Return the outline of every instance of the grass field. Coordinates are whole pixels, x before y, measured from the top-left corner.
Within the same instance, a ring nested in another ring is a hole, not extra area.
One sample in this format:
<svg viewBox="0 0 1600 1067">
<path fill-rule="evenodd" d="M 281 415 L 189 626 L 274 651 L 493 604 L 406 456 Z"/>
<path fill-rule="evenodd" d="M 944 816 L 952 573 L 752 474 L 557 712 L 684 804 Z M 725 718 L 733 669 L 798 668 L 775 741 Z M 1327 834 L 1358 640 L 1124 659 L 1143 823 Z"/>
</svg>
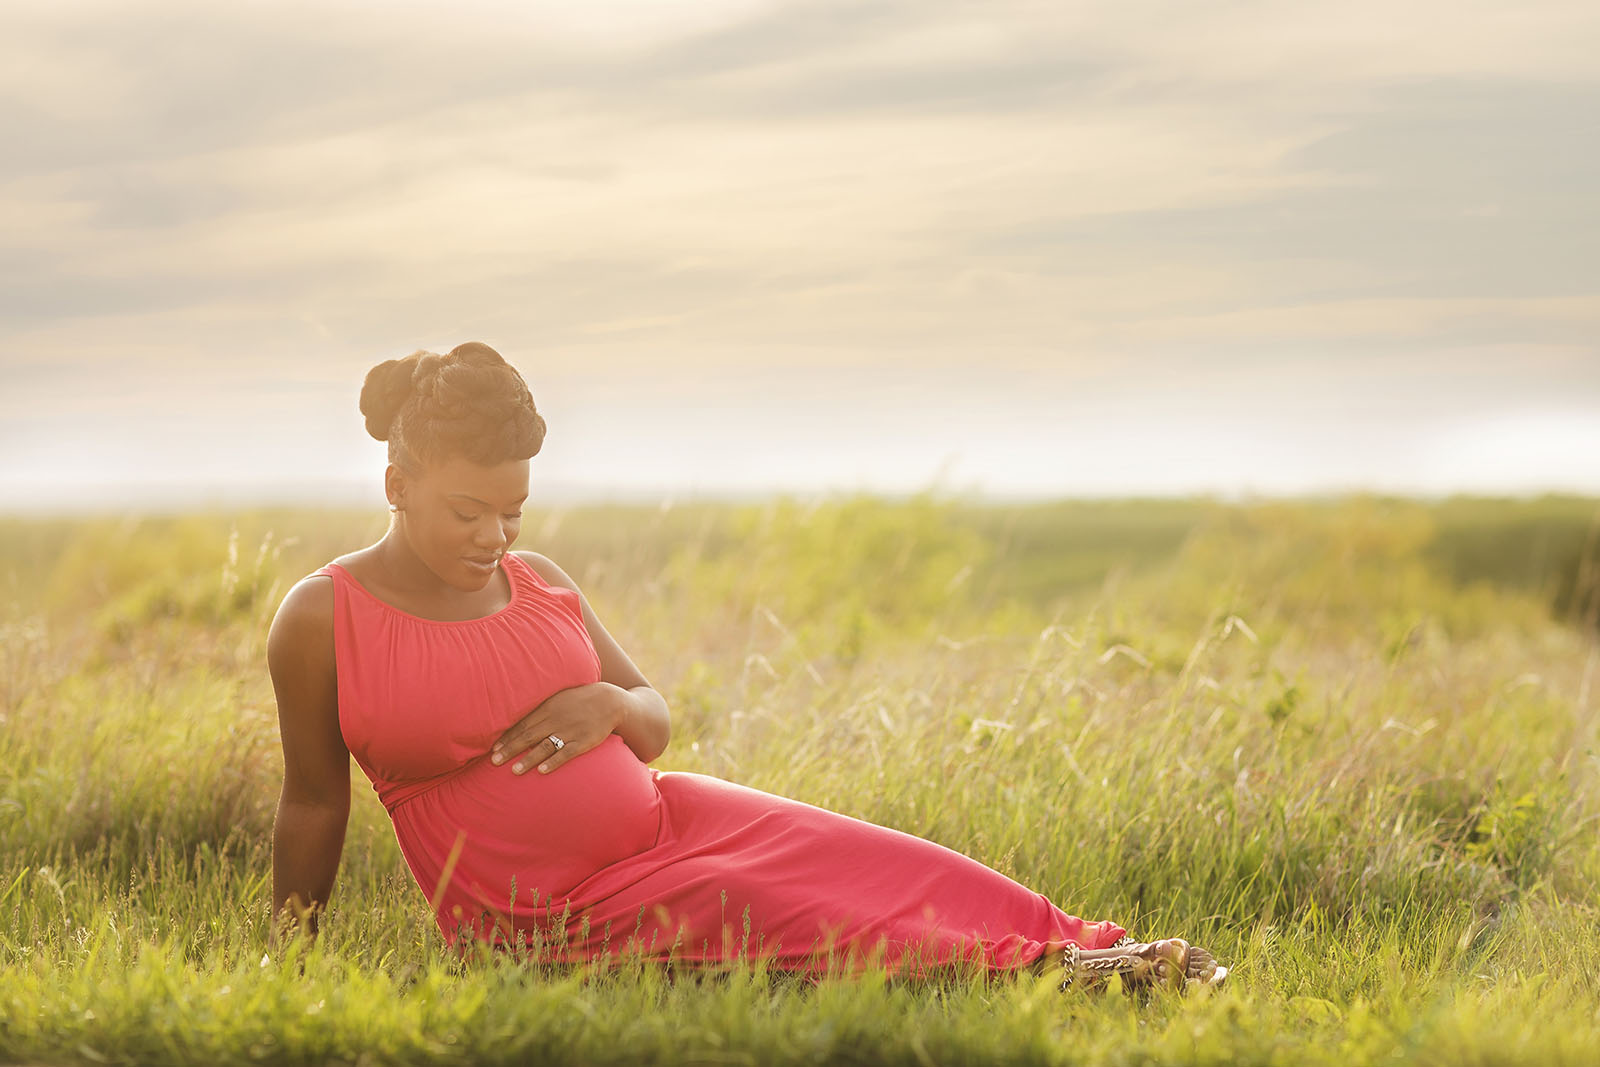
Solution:
<svg viewBox="0 0 1600 1067">
<path fill-rule="evenodd" d="M 1087 917 L 1116 919 L 1139 934 L 1191 936 L 1235 968 L 1230 988 L 1211 997 L 1062 996 L 1047 980 L 832 978 L 816 984 L 742 968 L 694 983 L 634 965 L 578 971 L 449 953 L 401 861 L 384 813 L 360 775 L 334 908 L 320 940 L 268 952 L 269 834 L 281 767 L 262 638 L 279 596 L 302 573 L 381 534 L 384 515 L 297 512 L 0 523 L 0 1063 L 1047 1063 L 1600 1063 L 1600 752 L 1596 746 L 1596 502 L 1583 500 L 1410 502 L 1361 498 L 1245 507 L 1202 502 L 977 507 L 933 499 L 572 510 L 529 515 L 521 542 L 562 562 L 674 710 L 674 742 L 658 766 L 712 773 L 926 836 L 981 859 Z"/>
</svg>

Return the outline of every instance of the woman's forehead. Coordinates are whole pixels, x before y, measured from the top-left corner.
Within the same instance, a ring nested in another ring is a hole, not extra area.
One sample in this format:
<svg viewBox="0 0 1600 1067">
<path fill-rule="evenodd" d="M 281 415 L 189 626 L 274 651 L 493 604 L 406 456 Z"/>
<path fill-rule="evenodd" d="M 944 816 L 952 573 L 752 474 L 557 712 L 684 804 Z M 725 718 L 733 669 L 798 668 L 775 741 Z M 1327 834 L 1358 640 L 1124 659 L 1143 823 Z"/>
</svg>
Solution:
<svg viewBox="0 0 1600 1067">
<path fill-rule="evenodd" d="M 515 460 L 491 466 L 480 465 L 464 459 L 451 459 L 430 466 L 426 473 L 426 480 L 444 495 L 462 495 L 469 496 L 481 502 L 518 501 L 527 495 L 529 483 L 529 464 L 527 460 Z"/>
</svg>

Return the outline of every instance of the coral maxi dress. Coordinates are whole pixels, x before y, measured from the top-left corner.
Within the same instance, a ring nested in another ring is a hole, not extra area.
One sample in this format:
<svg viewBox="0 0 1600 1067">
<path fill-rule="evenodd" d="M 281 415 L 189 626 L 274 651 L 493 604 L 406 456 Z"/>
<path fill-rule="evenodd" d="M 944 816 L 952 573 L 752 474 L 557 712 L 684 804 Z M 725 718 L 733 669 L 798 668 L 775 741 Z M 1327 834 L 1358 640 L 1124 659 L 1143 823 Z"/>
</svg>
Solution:
<svg viewBox="0 0 1600 1067">
<path fill-rule="evenodd" d="M 373 596 L 337 563 L 315 572 L 333 579 L 339 724 L 344 740 L 390 815 L 401 850 L 449 942 L 521 940 L 553 959 L 578 960 L 627 950 L 696 964 L 750 955 L 787 970 L 821 970 L 831 958 L 877 958 L 891 968 L 969 960 L 993 970 L 1017 968 L 1070 941 L 1089 948 L 1107 947 L 1125 931 L 1110 922 L 1085 922 L 978 861 L 915 836 L 701 774 L 657 771 L 640 762 L 617 734 L 548 775 L 492 765 L 487 753 L 502 731 L 560 689 L 600 681 L 601 670 L 574 591 L 549 585 L 523 560 L 508 552 L 501 561 L 511 587 L 510 605 L 493 615 L 464 621 L 431 620 L 408 614 Z"/>
</svg>

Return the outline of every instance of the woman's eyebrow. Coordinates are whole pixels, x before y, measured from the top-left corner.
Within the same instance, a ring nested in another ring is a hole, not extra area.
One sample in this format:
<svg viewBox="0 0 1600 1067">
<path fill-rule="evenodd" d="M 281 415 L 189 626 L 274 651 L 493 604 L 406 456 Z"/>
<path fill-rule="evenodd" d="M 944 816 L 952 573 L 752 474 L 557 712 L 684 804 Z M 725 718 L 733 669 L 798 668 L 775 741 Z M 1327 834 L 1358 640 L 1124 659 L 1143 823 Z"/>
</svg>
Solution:
<svg viewBox="0 0 1600 1067">
<path fill-rule="evenodd" d="M 447 499 L 463 499 L 484 507 L 492 506 L 487 502 L 463 493 L 453 493 L 445 495 Z M 520 504 L 526 500 L 528 494 L 525 493 L 522 497 L 519 497 L 515 503 Z"/>
</svg>

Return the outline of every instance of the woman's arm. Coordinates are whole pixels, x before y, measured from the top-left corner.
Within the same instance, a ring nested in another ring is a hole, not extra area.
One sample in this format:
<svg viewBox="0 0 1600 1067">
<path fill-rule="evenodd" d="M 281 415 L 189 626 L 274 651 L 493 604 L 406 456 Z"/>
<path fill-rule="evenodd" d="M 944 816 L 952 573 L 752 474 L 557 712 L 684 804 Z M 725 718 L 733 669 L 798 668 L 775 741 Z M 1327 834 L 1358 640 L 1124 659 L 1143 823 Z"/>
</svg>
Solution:
<svg viewBox="0 0 1600 1067">
<path fill-rule="evenodd" d="M 517 774 L 533 769 L 533 757 L 543 757 L 538 768 L 546 773 L 603 740 L 608 733 L 617 733 L 642 762 L 650 762 L 664 751 L 670 738 L 670 717 L 665 699 L 654 689 L 598 619 L 587 600 L 569 575 L 547 557 L 523 550 L 515 553 L 535 569 L 547 583 L 571 589 L 579 595 L 585 627 L 601 663 L 601 683 L 574 687 L 555 694 L 509 730 L 496 742 L 493 758 L 496 763 L 527 753 L 512 768 Z M 569 743 L 555 751 L 545 739 L 553 731 Z M 596 722 L 604 728 L 585 730 Z"/>
<path fill-rule="evenodd" d="M 349 755 L 339 728 L 333 641 L 333 595 L 331 579 L 318 577 L 302 580 L 287 594 L 272 623 L 267 642 L 268 662 L 277 703 L 284 760 L 284 780 L 273 831 L 273 913 L 280 921 L 287 906 L 315 934 L 318 917 L 328 904 L 340 859 L 350 806 Z"/>
</svg>

